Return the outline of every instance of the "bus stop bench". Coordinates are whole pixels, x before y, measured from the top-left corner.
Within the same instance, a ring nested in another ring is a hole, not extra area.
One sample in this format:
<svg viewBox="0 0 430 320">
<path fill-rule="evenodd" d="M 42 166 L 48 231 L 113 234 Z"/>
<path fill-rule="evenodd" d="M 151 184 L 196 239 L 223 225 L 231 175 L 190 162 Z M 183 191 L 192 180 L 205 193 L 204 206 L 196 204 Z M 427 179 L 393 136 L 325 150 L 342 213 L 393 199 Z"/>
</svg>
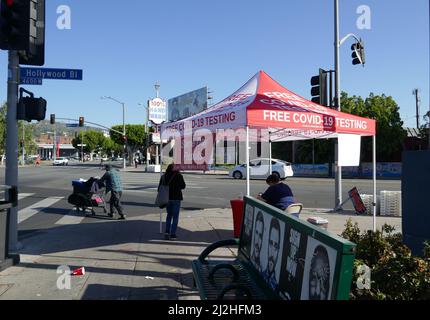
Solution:
<svg viewBox="0 0 430 320">
<path fill-rule="evenodd" d="M 207 259 L 210 254 L 217 249 L 224 247 L 239 246 L 239 239 L 221 240 L 211 245 L 204 250 L 197 260 L 192 261 L 192 266 L 195 286 L 198 288 L 201 300 L 233 300 L 256 299 L 260 300 L 271 299 L 275 299 L 276 295 L 265 285 L 263 279 L 253 267 L 251 263 L 245 259 L 236 258 L 235 260 L 225 261 L 216 260 L 210 261 Z"/>
<path fill-rule="evenodd" d="M 355 244 L 299 218 L 290 215 L 265 203 L 249 197 L 245 197 L 241 234 L 239 239 L 223 240 L 208 246 L 192 264 L 194 283 L 202 300 L 243 300 L 247 299 L 258 300 L 276 299 L 293 300 L 349 300 L 355 254 Z M 237 256 L 229 261 L 212 260 L 208 259 L 212 252 L 220 248 L 238 246 Z"/>
</svg>

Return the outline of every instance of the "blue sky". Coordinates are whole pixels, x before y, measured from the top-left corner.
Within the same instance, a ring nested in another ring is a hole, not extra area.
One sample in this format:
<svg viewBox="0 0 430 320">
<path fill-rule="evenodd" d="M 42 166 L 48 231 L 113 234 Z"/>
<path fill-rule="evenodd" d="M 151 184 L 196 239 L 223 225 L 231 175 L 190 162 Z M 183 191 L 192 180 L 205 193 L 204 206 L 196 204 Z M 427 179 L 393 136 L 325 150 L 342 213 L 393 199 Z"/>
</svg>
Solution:
<svg viewBox="0 0 430 320">
<path fill-rule="evenodd" d="M 198 0 L 159 0 L 155 1 L 139 0 L 110 1 L 47 0 L 46 68 L 71 68 L 84 70 L 84 81 L 61 81 L 45 80 L 43 86 L 26 86 L 32 91 L 48 100 L 47 120 L 52 112 L 59 118 L 77 118 L 83 115 L 87 120 L 109 126 L 122 123 L 122 107 L 113 101 L 101 100 L 100 96 L 109 95 L 126 103 L 126 123 L 145 123 L 145 111 L 139 104 L 155 96 L 154 83 L 159 82 L 161 86 L 161 97 L 167 99 L 207 85 L 213 92 L 216 103 L 236 90 L 257 72 L 262 69 L 287 88 L 305 97 L 310 97 L 310 79 L 321 67 L 327 69 L 333 68 L 333 0 L 267 0 L 263 1 L 229 0 L 206 1 Z M 422 90 L 422 114 L 429 110 L 429 0 L 340 0 L 341 36 L 353 32 L 365 40 L 367 63 L 365 68 L 351 65 L 351 39 L 341 49 L 342 89 L 351 94 L 366 96 L 370 93 L 392 95 L 400 106 L 402 118 L 408 126 L 415 126 L 415 101 L 411 91 L 416 87 Z M 57 7 L 66 4 L 71 8 L 71 30 L 57 30 Z M 371 10 L 371 30 L 359 30 L 355 24 L 359 16 L 356 11 L 360 5 L 368 5 Z M 6 99 L 6 51 L 0 53 L 0 70 L 4 70 L 0 88 L 0 102 Z"/>
</svg>

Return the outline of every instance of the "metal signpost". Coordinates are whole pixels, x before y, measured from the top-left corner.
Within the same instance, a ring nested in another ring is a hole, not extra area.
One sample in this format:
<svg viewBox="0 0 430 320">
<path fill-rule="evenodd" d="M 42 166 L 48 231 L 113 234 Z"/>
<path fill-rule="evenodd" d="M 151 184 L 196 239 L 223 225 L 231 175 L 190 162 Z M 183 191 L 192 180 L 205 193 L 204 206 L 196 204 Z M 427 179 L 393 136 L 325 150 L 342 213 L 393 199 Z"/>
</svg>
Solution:
<svg viewBox="0 0 430 320">
<path fill-rule="evenodd" d="M 6 159 L 6 174 L 5 183 L 9 186 L 18 186 L 18 150 L 19 146 L 18 141 L 17 104 L 18 106 L 18 88 L 20 84 L 31 85 L 42 85 L 42 79 L 63 80 L 83 80 L 83 70 L 73 69 L 61 69 L 35 68 L 19 67 L 19 56 L 17 51 L 13 50 L 9 50 L 8 81 L 8 90 L 7 103 L 8 107 L 7 120 L 7 136 Z M 18 233 L 17 229 L 18 223 L 18 211 L 15 206 L 9 209 L 9 248 L 11 252 L 16 252 L 21 246 L 18 242 Z M 56 141 L 54 143 L 56 149 Z"/>
</svg>

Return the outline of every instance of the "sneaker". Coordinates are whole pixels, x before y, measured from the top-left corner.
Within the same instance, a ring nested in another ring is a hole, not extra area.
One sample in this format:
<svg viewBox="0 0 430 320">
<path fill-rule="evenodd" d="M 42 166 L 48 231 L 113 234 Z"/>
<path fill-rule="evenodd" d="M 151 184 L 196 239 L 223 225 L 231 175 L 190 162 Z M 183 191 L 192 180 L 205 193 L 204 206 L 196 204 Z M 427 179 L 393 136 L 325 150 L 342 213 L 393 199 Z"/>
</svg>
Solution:
<svg viewBox="0 0 430 320">
<path fill-rule="evenodd" d="M 170 235 L 167 233 L 166 232 L 164 236 L 165 240 L 170 240 Z"/>
<path fill-rule="evenodd" d="M 126 215 L 121 215 L 118 220 L 126 220 Z"/>
<path fill-rule="evenodd" d="M 110 213 L 109 212 L 108 217 L 113 218 L 114 216 L 114 214 L 113 213 Z"/>
<path fill-rule="evenodd" d="M 175 235 L 170 235 L 170 240 L 177 240 L 177 236 Z"/>
</svg>

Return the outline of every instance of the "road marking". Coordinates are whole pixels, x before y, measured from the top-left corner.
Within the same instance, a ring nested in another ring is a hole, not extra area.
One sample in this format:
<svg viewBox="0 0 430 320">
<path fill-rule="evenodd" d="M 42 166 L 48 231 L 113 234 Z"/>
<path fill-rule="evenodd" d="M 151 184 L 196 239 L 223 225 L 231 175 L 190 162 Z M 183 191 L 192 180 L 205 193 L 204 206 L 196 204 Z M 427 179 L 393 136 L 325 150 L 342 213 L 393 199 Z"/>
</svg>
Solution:
<svg viewBox="0 0 430 320">
<path fill-rule="evenodd" d="M 65 198 L 61 197 L 50 197 L 23 209 L 18 212 L 18 223 L 21 223 L 34 215 L 60 201 L 61 200 Z"/>
<path fill-rule="evenodd" d="M 67 215 L 66 215 L 60 219 L 54 224 L 58 225 L 73 225 L 80 224 L 85 218 L 86 217 L 81 215 L 83 214 L 78 214 L 75 209 L 71 210 L 70 210 Z"/>
<path fill-rule="evenodd" d="M 36 194 L 33 193 L 20 193 L 18 196 L 18 200 L 21 200 L 32 196 Z"/>
</svg>

